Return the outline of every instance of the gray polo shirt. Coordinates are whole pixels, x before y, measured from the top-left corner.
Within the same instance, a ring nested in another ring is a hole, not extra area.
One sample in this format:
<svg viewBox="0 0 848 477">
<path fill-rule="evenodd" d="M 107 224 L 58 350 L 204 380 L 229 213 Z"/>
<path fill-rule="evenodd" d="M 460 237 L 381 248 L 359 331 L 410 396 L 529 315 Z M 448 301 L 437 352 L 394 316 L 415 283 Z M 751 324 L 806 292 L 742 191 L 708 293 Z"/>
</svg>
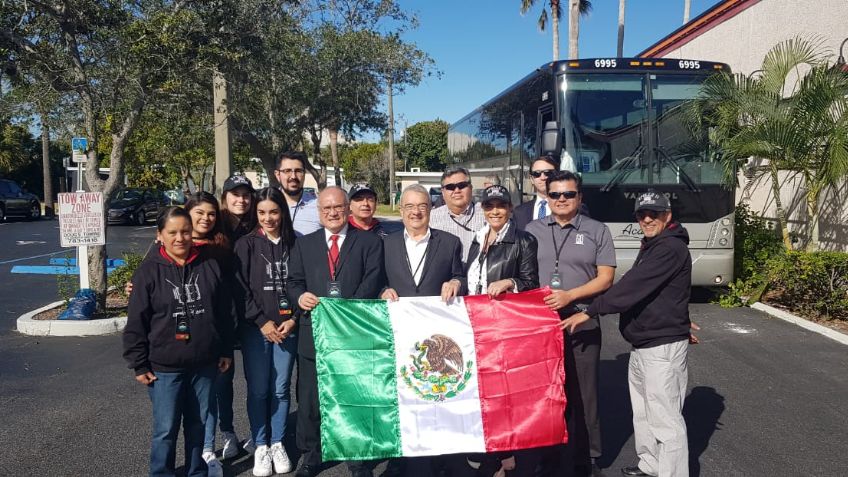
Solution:
<svg viewBox="0 0 848 477">
<path fill-rule="evenodd" d="M 550 286 L 552 275 L 555 271 L 556 258 L 555 239 L 557 247 L 562 247 L 559 257 L 558 271 L 562 282 L 562 289 L 567 290 L 583 285 L 596 277 L 598 265 L 616 267 L 616 259 L 614 246 L 610 231 L 606 225 L 579 213 L 571 222 L 562 227 L 557 223 L 552 215 L 529 223 L 525 230 L 535 236 L 538 242 L 537 260 L 539 267 L 540 286 Z M 593 299 L 579 300 L 576 304 L 589 305 Z M 590 321 L 579 328 L 582 330 L 594 328 Z"/>
</svg>

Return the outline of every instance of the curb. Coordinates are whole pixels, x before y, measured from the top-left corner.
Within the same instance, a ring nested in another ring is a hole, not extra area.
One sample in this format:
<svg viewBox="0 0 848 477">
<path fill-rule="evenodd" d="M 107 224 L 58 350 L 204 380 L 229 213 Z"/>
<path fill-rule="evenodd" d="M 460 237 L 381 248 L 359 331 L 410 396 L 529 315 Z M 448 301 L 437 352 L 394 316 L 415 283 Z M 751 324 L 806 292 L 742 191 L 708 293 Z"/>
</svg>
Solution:
<svg viewBox="0 0 848 477">
<path fill-rule="evenodd" d="M 21 315 L 17 320 L 17 331 L 23 334 L 35 336 L 84 336 L 107 335 L 122 331 L 126 325 L 127 317 L 122 317 L 92 320 L 34 320 L 33 316 L 50 309 L 60 306 L 65 301 L 58 301 Z"/>
<path fill-rule="evenodd" d="M 763 312 L 773 317 L 783 320 L 824 336 L 834 340 L 844 345 L 848 345 L 848 335 L 818 324 L 785 311 L 765 304 L 760 302 L 755 302 L 749 307 Z"/>
</svg>

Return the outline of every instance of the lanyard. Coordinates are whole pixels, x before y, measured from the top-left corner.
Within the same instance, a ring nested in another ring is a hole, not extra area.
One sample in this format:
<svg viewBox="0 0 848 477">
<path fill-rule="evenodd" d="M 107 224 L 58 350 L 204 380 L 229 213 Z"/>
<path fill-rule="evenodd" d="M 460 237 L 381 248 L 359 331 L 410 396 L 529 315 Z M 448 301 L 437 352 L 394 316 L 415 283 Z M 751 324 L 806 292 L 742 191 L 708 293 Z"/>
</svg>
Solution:
<svg viewBox="0 0 848 477">
<path fill-rule="evenodd" d="M 494 243 L 488 246 L 487 246 L 485 250 L 481 250 L 480 254 L 478 258 L 478 273 L 476 289 L 476 294 L 478 295 L 482 294 L 482 277 L 483 265 L 489 252 L 491 247 Z"/>
<path fill-rule="evenodd" d="M 460 227 L 469 232 L 475 232 L 467 226 L 473 219 L 476 209 L 472 202 L 469 206 L 471 210 L 471 213 L 467 219 L 464 224 L 457 221 L 455 217 L 448 211 L 448 215 L 451 220 Z"/>
<path fill-rule="evenodd" d="M 573 225 L 569 228 L 563 241 L 558 247 L 554 232 L 554 227 L 559 225 L 555 223 L 550 225 L 549 224 L 550 229 L 555 252 L 556 252 L 555 265 L 555 272 L 559 273 L 558 267 L 560 255 L 562 250 L 567 242 L 571 232 L 574 227 Z"/>
<path fill-rule="evenodd" d="M 295 205 L 292 214 L 291 218 L 292 224 L 294 224 L 297 214 L 301 208 L 301 206 L 303 203 L 303 193 L 302 191 L 301 196 L 301 197 Z"/>
<path fill-rule="evenodd" d="M 418 263 L 414 271 L 413 271 L 410 260 L 408 251 L 404 243 L 404 249 L 406 262 L 410 272 L 412 276 L 413 283 L 415 284 L 416 292 L 418 291 L 420 282 L 416 283 L 415 280 L 415 276 L 418 272 L 425 260 L 427 256 L 432 239 L 432 237 L 429 238 L 424 253 Z"/>
</svg>

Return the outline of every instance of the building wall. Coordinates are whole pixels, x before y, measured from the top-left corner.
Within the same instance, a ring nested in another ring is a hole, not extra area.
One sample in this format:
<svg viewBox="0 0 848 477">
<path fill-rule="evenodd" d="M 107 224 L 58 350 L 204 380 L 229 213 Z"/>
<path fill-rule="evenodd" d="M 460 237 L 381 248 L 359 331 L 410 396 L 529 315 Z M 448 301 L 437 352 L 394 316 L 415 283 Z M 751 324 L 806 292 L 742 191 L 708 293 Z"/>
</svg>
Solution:
<svg viewBox="0 0 848 477">
<path fill-rule="evenodd" d="M 715 61 L 727 63 L 735 73 L 750 74 L 759 69 L 767 52 L 777 43 L 798 36 L 819 39 L 825 49 L 829 49 L 834 61 L 838 55 L 840 43 L 848 37 L 848 0 L 762 0 L 675 49 L 662 53 L 662 57 L 674 59 L 693 59 Z M 843 184 L 839 189 L 830 191 L 822 201 L 820 208 L 823 212 L 819 226 L 820 249 L 848 251 L 848 184 Z M 802 183 L 798 180 L 786 180 L 789 174 L 781 174 L 781 196 L 783 204 L 790 212 L 790 230 L 800 234 L 809 225 L 801 191 Z M 770 180 L 764 179 L 744 189 L 745 179 L 740 173 L 740 187 L 737 191 L 737 200 L 746 199 L 753 210 L 774 219 L 774 204 Z M 848 57 L 848 44 L 842 54 Z"/>
</svg>

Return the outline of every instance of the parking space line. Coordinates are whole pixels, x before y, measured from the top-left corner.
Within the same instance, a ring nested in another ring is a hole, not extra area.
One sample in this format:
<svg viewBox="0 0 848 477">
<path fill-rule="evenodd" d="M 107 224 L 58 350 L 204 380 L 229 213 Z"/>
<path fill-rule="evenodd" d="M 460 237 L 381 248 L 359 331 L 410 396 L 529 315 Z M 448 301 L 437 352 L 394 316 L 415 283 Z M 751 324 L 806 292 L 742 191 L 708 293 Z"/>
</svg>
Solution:
<svg viewBox="0 0 848 477">
<path fill-rule="evenodd" d="M 43 254 L 39 255 L 8 260 L 0 262 L 0 266 L 1 265 L 12 263 L 29 260 L 39 258 L 51 256 L 56 255 L 62 253 L 74 253 L 72 249 L 67 250 L 61 250 L 51 253 Z"/>
</svg>

